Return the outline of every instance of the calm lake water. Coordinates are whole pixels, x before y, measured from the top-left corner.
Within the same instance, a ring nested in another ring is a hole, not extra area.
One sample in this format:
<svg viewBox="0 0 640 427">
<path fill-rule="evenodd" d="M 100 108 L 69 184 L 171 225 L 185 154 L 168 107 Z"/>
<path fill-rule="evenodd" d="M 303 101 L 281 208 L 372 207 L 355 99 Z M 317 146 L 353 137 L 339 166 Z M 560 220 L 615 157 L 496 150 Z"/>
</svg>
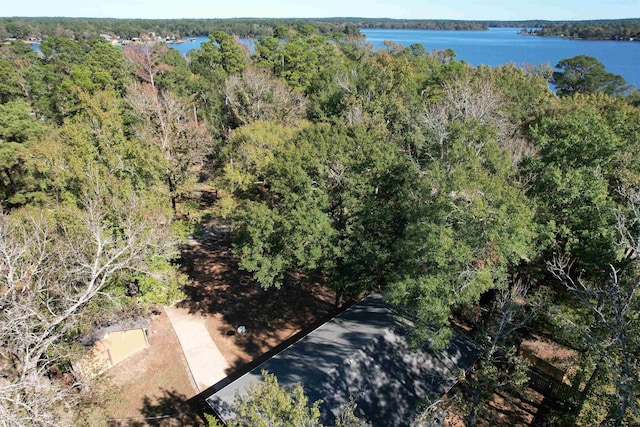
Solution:
<svg viewBox="0 0 640 427">
<path fill-rule="evenodd" d="M 518 34 L 519 29 L 511 28 L 492 28 L 487 31 L 431 31 L 409 30 L 360 30 L 376 48 L 383 48 L 383 40 L 391 40 L 406 46 L 419 42 L 429 51 L 435 50 L 454 49 L 457 59 L 465 61 L 475 66 L 482 64 L 493 66 L 502 65 L 510 62 L 520 65 L 527 63 L 537 65 L 547 63 L 553 67 L 562 59 L 582 55 L 593 56 L 603 63 L 607 71 L 623 76 L 629 84 L 634 84 L 640 89 L 640 42 L 608 41 L 584 41 L 522 35 Z"/>
<path fill-rule="evenodd" d="M 605 65 L 607 71 L 623 76 L 628 83 L 640 88 L 640 42 L 606 41 L 586 41 L 519 35 L 517 28 L 492 28 L 487 31 L 443 31 L 409 30 L 375 30 L 365 29 L 361 30 L 368 40 L 377 49 L 384 47 L 383 41 L 388 40 L 407 46 L 416 43 L 422 44 L 427 51 L 453 49 L 458 60 L 463 60 L 475 66 L 482 64 L 494 66 L 510 63 L 521 65 L 526 63 L 535 65 L 548 64 L 553 67 L 562 59 L 580 55 L 588 55 L 596 58 Z M 183 55 L 193 48 L 199 48 L 202 42 L 209 39 L 205 37 L 197 37 L 194 41 L 170 45 L 178 49 Z"/>
</svg>

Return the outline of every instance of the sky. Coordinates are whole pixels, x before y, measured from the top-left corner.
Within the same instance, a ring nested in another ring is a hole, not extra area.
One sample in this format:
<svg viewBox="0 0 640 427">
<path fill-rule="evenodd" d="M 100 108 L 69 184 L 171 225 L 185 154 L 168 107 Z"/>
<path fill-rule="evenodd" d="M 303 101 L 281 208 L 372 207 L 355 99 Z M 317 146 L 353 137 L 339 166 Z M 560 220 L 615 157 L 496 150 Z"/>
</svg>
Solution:
<svg viewBox="0 0 640 427">
<path fill-rule="evenodd" d="M 311 18 L 316 17 L 354 17 L 479 20 L 525 20 L 529 19 L 568 20 L 640 18 L 640 0 L 297 0 L 143 0 L 1 0 L 0 5 L 0 17 L 19 16 L 109 17 L 116 18 L 148 18 L 161 19 L 178 18 L 291 17 Z"/>
</svg>

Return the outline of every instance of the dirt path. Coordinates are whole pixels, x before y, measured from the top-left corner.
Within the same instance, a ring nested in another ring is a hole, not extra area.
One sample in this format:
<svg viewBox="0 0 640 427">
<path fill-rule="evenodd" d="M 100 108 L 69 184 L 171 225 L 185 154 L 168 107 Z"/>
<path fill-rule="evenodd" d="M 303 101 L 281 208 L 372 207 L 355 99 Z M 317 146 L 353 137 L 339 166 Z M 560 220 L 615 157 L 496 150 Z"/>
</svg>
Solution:
<svg viewBox="0 0 640 427">
<path fill-rule="evenodd" d="M 179 341 L 193 379 L 199 391 L 203 391 L 227 376 L 226 372 L 230 366 L 212 339 L 206 327 L 204 316 L 189 313 L 188 309 L 173 307 L 164 307 Z"/>
</svg>

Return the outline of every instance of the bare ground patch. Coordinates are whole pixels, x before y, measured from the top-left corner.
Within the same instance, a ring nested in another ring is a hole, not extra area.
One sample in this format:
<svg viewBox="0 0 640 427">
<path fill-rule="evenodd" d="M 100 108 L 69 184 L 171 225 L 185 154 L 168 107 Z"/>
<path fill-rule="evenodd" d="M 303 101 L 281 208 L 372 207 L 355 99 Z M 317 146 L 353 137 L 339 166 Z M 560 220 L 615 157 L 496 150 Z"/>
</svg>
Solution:
<svg viewBox="0 0 640 427">
<path fill-rule="evenodd" d="M 198 241 L 194 240 L 184 247 L 182 254 L 182 266 L 193 282 L 185 288 L 188 298 L 176 305 L 205 317 L 207 327 L 214 341 L 231 366 L 229 373 L 279 344 L 294 334 L 332 312 L 334 294 L 319 284 L 305 285 L 286 283 L 279 289 L 264 290 L 250 278 L 249 274 L 238 270 L 237 260 L 231 255 L 229 234 L 210 227 Z M 240 334 L 236 331 L 243 325 L 247 333 Z"/>
<path fill-rule="evenodd" d="M 119 395 L 107 407 L 105 411 L 110 419 L 121 420 L 121 425 L 158 425 L 164 416 L 181 417 L 188 416 L 191 426 L 198 422 L 197 416 L 189 414 L 186 408 L 186 401 L 197 392 L 190 381 L 186 364 L 177 338 L 164 311 L 160 314 L 152 317 L 149 338 L 150 346 L 109 370 L 106 379 L 118 389 Z M 157 420 L 145 420 L 143 418 L 156 418 Z M 116 421 L 111 425 L 119 425 Z"/>
<path fill-rule="evenodd" d="M 335 295 L 319 284 L 301 285 L 288 283 L 279 289 L 264 290 L 251 280 L 247 273 L 239 271 L 237 261 L 231 254 L 229 233 L 215 231 L 212 227 L 202 238 L 192 239 L 183 247 L 181 263 L 183 271 L 190 276 L 191 282 L 184 290 L 188 298 L 175 305 L 187 309 L 191 315 L 202 317 L 213 340 L 231 366 L 229 374 L 334 311 L 333 303 Z M 189 376 L 188 367 L 178 340 L 165 313 L 153 317 L 150 338 L 150 347 L 126 360 L 108 372 L 108 378 L 121 395 L 107 405 L 106 413 L 114 421 L 111 425 L 174 425 L 198 425 L 201 421 L 186 401 L 198 394 Z M 243 325 L 247 333 L 239 334 L 236 329 Z M 170 414 L 173 419 L 163 418 Z"/>
</svg>

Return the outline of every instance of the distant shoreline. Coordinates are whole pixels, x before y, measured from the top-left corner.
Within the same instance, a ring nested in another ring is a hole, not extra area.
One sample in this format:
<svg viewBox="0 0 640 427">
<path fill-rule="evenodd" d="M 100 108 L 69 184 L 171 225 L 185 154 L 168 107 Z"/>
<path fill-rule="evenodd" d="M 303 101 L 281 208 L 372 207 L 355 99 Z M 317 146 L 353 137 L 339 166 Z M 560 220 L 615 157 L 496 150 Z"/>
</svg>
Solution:
<svg viewBox="0 0 640 427">
<path fill-rule="evenodd" d="M 344 34 L 348 36 L 357 36 L 359 29 L 375 30 L 391 29 L 396 30 L 485 31 L 491 28 L 510 28 L 523 29 L 542 37 L 556 37 L 575 40 L 589 40 L 636 41 L 640 40 L 640 18 L 571 21 L 529 20 L 508 21 L 498 20 L 406 19 L 342 17 L 328 18 L 244 18 L 222 19 L 137 19 L 44 17 L 40 18 L 22 17 L 0 17 L 0 34 L 8 38 L 39 38 L 54 34 L 62 34 L 74 38 L 100 35 L 110 40 L 121 40 L 121 44 L 133 43 L 140 34 L 154 34 L 159 36 L 160 42 L 181 43 L 189 42 L 192 37 L 207 36 L 217 31 L 222 31 L 244 38 L 256 38 L 262 36 L 273 36 L 279 28 L 286 27 L 306 31 L 312 28 L 319 33 L 329 36 Z"/>
</svg>

